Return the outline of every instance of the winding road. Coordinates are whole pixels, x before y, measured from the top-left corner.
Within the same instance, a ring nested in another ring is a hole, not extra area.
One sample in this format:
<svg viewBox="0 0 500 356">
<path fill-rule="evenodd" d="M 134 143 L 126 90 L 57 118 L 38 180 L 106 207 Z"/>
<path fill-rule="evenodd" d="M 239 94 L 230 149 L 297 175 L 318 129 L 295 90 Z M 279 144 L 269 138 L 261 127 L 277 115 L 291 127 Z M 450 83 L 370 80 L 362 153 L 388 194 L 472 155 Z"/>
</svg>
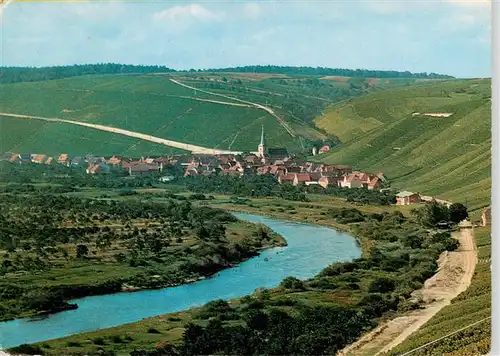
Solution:
<svg viewBox="0 0 500 356">
<path fill-rule="evenodd" d="M 460 241 L 460 248 L 456 251 L 443 253 L 438 262 L 439 267 L 437 273 L 427 280 L 421 290 L 413 292 L 413 297 L 422 301 L 426 306 L 422 309 L 417 310 L 383 323 L 375 329 L 361 337 L 358 341 L 340 351 L 336 356 L 351 356 L 380 355 L 388 352 L 400 344 L 426 323 L 442 309 L 450 304 L 452 300 L 468 288 L 472 280 L 477 262 L 477 255 L 472 228 L 461 228 L 459 232 L 453 235 Z"/>
<path fill-rule="evenodd" d="M 241 154 L 240 151 L 223 150 L 204 147 L 161 138 L 146 134 L 99 124 L 93 124 L 57 118 L 51 118 L 27 115 L 14 114 L 10 113 L 4 113 L 0 112 L 0 116 L 22 119 L 29 119 L 40 120 L 48 122 L 55 122 L 76 125 L 99 130 L 113 133 L 136 138 L 164 145 L 189 151 L 194 154 Z"/>
<path fill-rule="evenodd" d="M 212 92 L 202 89 L 190 86 L 179 81 L 174 79 L 169 79 L 171 82 L 189 89 L 194 90 L 208 94 L 221 97 L 232 100 L 237 101 L 268 112 L 271 116 L 275 117 L 281 125 L 292 137 L 296 137 L 294 130 L 289 126 L 287 122 L 280 117 L 270 108 L 266 106 L 256 103 L 251 102 L 233 97 L 222 94 Z"/>
</svg>

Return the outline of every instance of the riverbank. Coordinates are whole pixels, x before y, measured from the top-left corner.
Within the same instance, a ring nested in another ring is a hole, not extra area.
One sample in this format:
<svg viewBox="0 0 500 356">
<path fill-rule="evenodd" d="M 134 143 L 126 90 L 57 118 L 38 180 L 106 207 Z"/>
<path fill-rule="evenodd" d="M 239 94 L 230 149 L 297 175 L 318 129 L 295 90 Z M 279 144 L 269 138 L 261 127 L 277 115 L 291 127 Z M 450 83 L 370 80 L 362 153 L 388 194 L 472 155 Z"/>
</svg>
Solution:
<svg viewBox="0 0 500 356">
<path fill-rule="evenodd" d="M 232 269 L 223 270 L 213 277 L 199 282 L 168 289 L 88 298 L 81 300 L 81 308 L 73 312 L 59 314 L 45 320 L 30 322 L 17 321 L 0 329 L 0 334 L 16 333 L 14 338 L 21 341 L 19 331 L 23 330 L 32 337 L 25 338 L 25 342 L 39 335 L 41 340 L 65 336 L 58 333 L 63 330 L 66 334 L 77 333 L 82 329 L 112 327 L 89 334 L 76 335 L 61 339 L 45 342 L 50 348 L 43 348 L 44 353 L 62 354 L 73 354 L 81 352 L 93 354 L 100 343 L 99 338 L 104 338 L 107 348 L 114 346 L 109 343 L 119 337 L 131 336 L 134 340 L 126 340 L 116 347 L 143 347 L 152 339 L 163 339 L 167 334 L 178 339 L 180 335 L 170 328 L 177 324 L 181 329 L 188 320 L 184 317 L 154 317 L 143 320 L 147 323 L 154 322 L 144 329 L 144 322 L 125 324 L 146 317 L 164 314 L 172 310 L 177 316 L 180 310 L 188 310 L 187 314 L 197 319 L 197 314 L 188 308 L 219 298 L 232 299 L 250 294 L 260 287 L 275 287 L 286 277 L 291 274 L 306 279 L 315 275 L 333 260 L 349 260 L 359 257 L 360 253 L 351 237 L 330 229 L 264 218 L 250 216 L 251 222 L 265 224 L 278 233 L 286 238 L 289 243 L 286 248 L 279 248 L 263 251 L 261 255 L 245 262 Z M 157 329 L 161 333 L 147 332 L 150 328 Z M 130 304 L 140 306 L 140 308 L 130 308 Z M 309 259 L 311 255 L 315 256 L 314 260 Z"/>
<path fill-rule="evenodd" d="M 411 308 L 411 302 L 401 302 L 410 298 L 412 291 L 419 288 L 427 278 L 433 275 L 437 267 L 435 263 L 443 248 L 449 244 L 447 235 L 433 235 L 398 213 L 378 214 L 372 211 L 368 213 L 360 213 L 364 221 L 346 224 L 358 235 L 365 236 L 372 246 L 366 256 L 359 260 L 331 265 L 312 278 L 300 283 L 292 280 L 276 288 L 254 292 L 251 296 L 231 301 L 229 310 L 234 317 L 221 319 L 224 325 L 231 319 L 230 325 L 242 325 L 243 316 L 251 305 L 261 305 L 262 310 L 269 312 L 277 308 L 294 314 L 305 308 L 341 308 L 363 313 L 367 319 L 357 321 L 348 332 L 345 329 L 342 337 L 354 341 L 360 336 L 361 330 L 374 328 L 373 322 L 383 315 L 395 312 L 401 308 Z M 88 352 L 96 349 L 95 339 L 104 338 L 106 346 L 98 347 L 127 355 L 127 350 L 140 349 L 153 350 L 155 344 L 166 342 L 176 344 L 180 343 L 187 323 L 192 322 L 202 327 L 207 326 L 208 320 L 198 317 L 202 307 L 177 313 L 146 319 L 140 322 L 85 334 L 77 335 L 44 343 L 44 348 L 50 355 L 53 350 L 62 350 L 66 352 L 78 350 Z M 401 233 L 401 228 L 409 234 L 418 231 L 423 245 L 414 246 L 414 242 L 406 241 L 406 235 Z M 118 335 L 136 337 L 119 345 L 111 341 Z M 332 211 L 322 208 L 319 215 L 332 220 L 341 220 L 332 216 Z M 151 328 L 159 330 L 159 334 L 152 334 L 145 332 Z M 410 255 L 419 256 L 412 262 L 408 259 Z M 394 255 L 395 244 L 399 245 L 397 255 Z M 397 238 L 388 245 L 384 240 Z M 221 351 L 221 344 L 211 345 Z M 342 212 L 353 213 L 349 208 Z M 326 338 L 335 337 L 333 333 Z M 394 285 L 396 278 L 400 282 Z M 325 315 L 329 315 L 329 311 L 325 310 Z"/>
<path fill-rule="evenodd" d="M 118 201 L 107 201 L 74 197 L 51 196 L 34 193 L 29 195 L 2 195 L 3 202 L 0 213 L 7 218 L 0 221 L 2 229 L 16 238 L 14 244 L 3 244 L 0 248 L 0 295 L 0 320 L 10 320 L 14 318 L 39 316 L 77 308 L 72 299 L 127 291 L 157 289 L 196 281 L 247 260 L 265 249 L 287 245 L 282 237 L 263 226 L 237 220 L 233 215 L 222 210 L 196 206 L 190 203 L 170 200 L 160 203 L 136 200 Z"/>
</svg>

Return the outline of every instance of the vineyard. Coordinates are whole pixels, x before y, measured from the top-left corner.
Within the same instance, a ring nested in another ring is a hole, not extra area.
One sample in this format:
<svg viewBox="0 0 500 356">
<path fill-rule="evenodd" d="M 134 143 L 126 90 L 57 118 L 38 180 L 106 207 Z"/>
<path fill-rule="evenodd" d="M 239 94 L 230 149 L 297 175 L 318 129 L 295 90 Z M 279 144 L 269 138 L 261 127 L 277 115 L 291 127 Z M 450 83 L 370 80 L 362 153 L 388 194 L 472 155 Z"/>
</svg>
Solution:
<svg viewBox="0 0 500 356">
<path fill-rule="evenodd" d="M 344 144 L 341 148 L 333 151 L 322 157 L 322 161 L 328 163 L 341 162 L 363 169 L 375 171 L 383 170 L 396 187 L 420 192 L 450 200 L 467 202 L 469 209 L 474 210 L 489 204 L 491 177 L 490 147 L 491 143 L 491 121 L 490 80 L 455 80 L 419 87 L 390 89 L 362 97 L 343 104 L 331 106 L 322 117 L 315 119 L 316 125 L 331 134 L 336 134 Z M 423 115 L 421 113 L 453 113 L 448 117 L 435 117 Z"/>
</svg>

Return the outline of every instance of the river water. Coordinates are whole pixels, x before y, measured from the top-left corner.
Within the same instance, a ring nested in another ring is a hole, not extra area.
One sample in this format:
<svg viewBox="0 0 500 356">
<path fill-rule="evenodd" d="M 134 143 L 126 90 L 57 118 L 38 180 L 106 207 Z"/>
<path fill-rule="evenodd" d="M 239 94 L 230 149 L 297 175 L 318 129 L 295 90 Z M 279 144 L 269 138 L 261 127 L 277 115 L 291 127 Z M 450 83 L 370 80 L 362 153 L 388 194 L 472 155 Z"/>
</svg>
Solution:
<svg viewBox="0 0 500 356">
<path fill-rule="evenodd" d="M 10 348 L 21 344 L 39 342 L 79 333 L 112 327 L 167 313 L 180 311 L 195 306 L 199 306 L 216 299 L 229 299 L 250 294 L 260 287 L 270 288 L 275 287 L 287 276 L 294 276 L 300 279 L 306 279 L 314 276 L 328 265 L 334 262 L 351 260 L 360 256 L 360 251 L 354 238 L 347 234 L 324 227 L 273 219 L 256 215 L 234 213 L 238 218 L 252 222 L 262 223 L 281 235 L 287 240 L 288 246 L 275 248 L 264 251 L 258 256 L 250 259 L 233 268 L 221 271 L 211 278 L 184 285 L 156 290 L 149 290 L 134 292 L 127 292 L 82 298 L 72 301 L 78 304 L 78 309 L 65 311 L 44 317 L 18 319 L 0 323 L 0 349 Z"/>
</svg>

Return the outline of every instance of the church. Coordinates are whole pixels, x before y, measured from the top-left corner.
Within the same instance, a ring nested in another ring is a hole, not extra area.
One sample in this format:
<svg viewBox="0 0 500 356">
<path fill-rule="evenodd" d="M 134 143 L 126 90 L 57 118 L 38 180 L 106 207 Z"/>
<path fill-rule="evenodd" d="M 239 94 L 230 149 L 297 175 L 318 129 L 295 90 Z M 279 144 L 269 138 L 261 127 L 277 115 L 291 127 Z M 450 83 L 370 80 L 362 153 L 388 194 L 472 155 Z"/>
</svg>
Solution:
<svg viewBox="0 0 500 356">
<path fill-rule="evenodd" d="M 264 128 L 262 124 L 261 138 L 260 143 L 255 154 L 263 160 L 263 162 L 267 160 L 271 161 L 278 160 L 287 160 L 290 158 L 290 154 L 286 148 L 269 148 L 266 153 L 264 142 Z"/>
</svg>

